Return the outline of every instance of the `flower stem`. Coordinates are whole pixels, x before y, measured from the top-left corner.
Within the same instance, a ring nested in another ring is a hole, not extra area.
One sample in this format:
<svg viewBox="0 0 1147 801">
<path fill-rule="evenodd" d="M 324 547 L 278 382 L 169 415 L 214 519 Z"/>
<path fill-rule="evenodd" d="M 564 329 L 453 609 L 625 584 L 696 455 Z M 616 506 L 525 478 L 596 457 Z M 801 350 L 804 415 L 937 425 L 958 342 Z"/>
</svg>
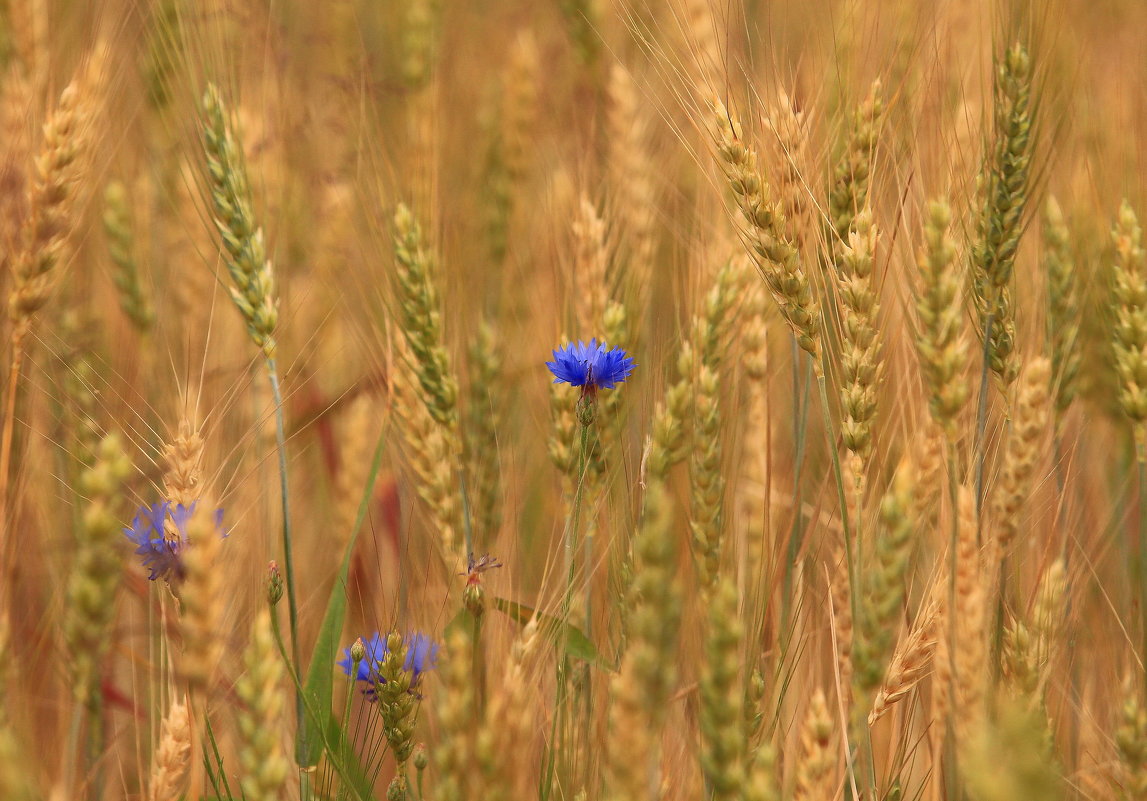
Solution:
<svg viewBox="0 0 1147 801">
<path fill-rule="evenodd" d="M 1135 434 L 1138 476 L 1138 505 L 1139 509 L 1138 542 L 1139 547 L 1138 562 L 1138 587 L 1140 599 L 1141 629 L 1143 658 L 1147 660 L 1147 426 L 1141 424 L 1136 426 Z"/>
<path fill-rule="evenodd" d="M 828 398 L 824 371 L 814 362 L 825 430 L 838 496 L 845 549 L 845 557 L 849 579 L 851 616 L 854 621 L 859 620 L 858 611 L 858 590 L 848 514 L 848 506 L 839 454 L 837 447 Z M 863 765 L 869 765 L 872 757 L 870 735 L 866 723 L 861 726 L 861 760 Z M 873 797 L 875 788 L 875 777 L 874 770 L 867 770 L 869 782 L 866 786 L 865 797 Z M 854 760 L 849 759 L 847 765 L 851 786 L 856 786 L 856 765 Z"/>
<path fill-rule="evenodd" d="M 284 567 L 291 646 L 292 664 L 296 674 L 301 672 L 301 654 L 298 633 L 298 616 L 293 564 L 293 554 L 291 528 L 283 404 L 279 376 L 274 358 L 267 358 L 266 365 L 275 405 L 276 439 L 281 494 L 282 540 L 284 555 Z M 306 716 L 304 712 L 302 694 L 296 691 L 296 711 L 301 743 L 306 743 Z"/>
<path fill-rule="evenodd" d="M 817 371 L 817 378 L 825 429 L 838 495 L 846 556 L 851 591 L 850 596 L 853 619 L 857 620 L 857 591 L 855 579 L 853 553 L 850 531 L 850 525 L 847 508 L 847 498 L 844 486 L 842 469 L 835 439 L 827 393 L 825 377 L 823 371 Z"/>
<path fill-rule="evenodd" d="M 18 325 L 11 334 L 11 359 L 6 390 L 2 435 L 0 433 L 0 580 L 6 588 L 11 586 L 11 567 L 8 563 L 8 555 L 11 548 L 10 535 L 12 529 L 8 524 L 8 515 L 9 475 L 11 471 L 11 455 L 13 447 L 17 392 L 24 354 L 24 341 L 29 329 L 27 325 Z M 0 598 L 0 603 L 4 602 L 4 598 Z"/>
<path fill-rule="evenodd" d="M 983 358 L 981 372 L 981 381 L 978 396 L 974 452 L 976 461 L 975 480 L 975 494 L 976 510 L 978 515 L 981 507 L 983 494 L 983 475 L 986 453 L 985 431 L 986 433 L 989 366 L 991 350 L 991 336 L 995 315 L 994 310 L 987 315 L 984 330 L 984 339 Z"/>
<path fill-rule="evenodd" d="M 793 385 L 794 429 L 793 433 L 796 450 L 794 460 L 793 520 L 789 540 L 783 580 L 783 593 L 782 630 L 787 631 L 792 604 L 792 584 L 798 556 L 804 533 L 802 478 L 807 447 L 806 438 L 809 391 L 811 384 L 812 360 L 809 361 L 802 387 L 800 368 L 800 349 L 795 338 L 791 338 L 793 357 L 792 381 Z"/>
<path fill-rule="evenodd" d="M 569 669 L 568 642 L 570 624 L 569 620 L 575 581 L 577 533 L 580 525 L 580 514 L 584 483 L 588 462 L 588 452 L 591 432 L 589 425 L 583 425 L 581 431 L 581 443 L 579 459 L 578 478 L 569 524 L 566 530 L 564 547 L 567 567 L 566 583 L 557 623 L 564 627 L 558 640 L 561 650 L 558 660 L 555 707 L 549 740 L 550 746 L 540 790 L 540 801 L 548 801 L 553 789 L 556 756 L 558 749 L 559 721 L 565 717 L 567 701 L 567 689 Z"/>
</svg>

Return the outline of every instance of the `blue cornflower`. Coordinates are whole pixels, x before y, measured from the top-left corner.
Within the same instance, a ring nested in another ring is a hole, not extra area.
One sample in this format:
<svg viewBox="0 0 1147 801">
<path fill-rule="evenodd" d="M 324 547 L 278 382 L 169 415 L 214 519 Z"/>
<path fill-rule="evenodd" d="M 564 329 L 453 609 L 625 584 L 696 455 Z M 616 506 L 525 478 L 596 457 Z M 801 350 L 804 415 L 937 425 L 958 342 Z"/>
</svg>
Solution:
<svg viewBox="0 0 1147 801">
<path fill-rule="evenodd" d="M 368 639 L 364 639 L 365 657 L 356 666 L 351 653 L 352 646 L 344 648 L 344 659 L 336 663 L 346 675 L 351 676 L 352 670 L 356 671 L 353 678 L 358 681 L 368 682 L 372 685 L 380 683 L 381 679 L 377 671 L 378 665 L 385 657 L 388 651 L 385 641 L 377 631 Z"/>
<path fill-rule="evenodd" d="M 436 667 L 439 645 L 428 636 L 419 632 L 415 632 L 405 638 L 407 650 L 403 666 L 405 671 L 413 672 L 412 685 L 416 683 L 422 674 Z"/>
<path fill-rule="evenodd" d="M 380 674 L 381 666 L 389 652 L 386 642 L 387 638 L 376 632 L 368 639 L 363 639 L 365 657 L 356 666 L 351 653 L 352 646 L 344 649 L 344 658 L 336 663 L 347 676 L 367 684 L 363 691 L 369 701 L 374 702 L 377 698 L 376 688 L 386 681 Z M 410 685 L 413 691 L 419 683 L 422 675 L 437 666 L 438 644 L 428 636 L 418 631 L 404 637 L 406 652 L 403 669 L 412 674 Z"/>
<path fill-rule="evenodd" d="M 587 344 L 581 341 L 552 351 L 554 360 L 545 364 L 555 376 L 554 384 L 563 382 L 582 387 L 585 394 L 593 394 L 598 388 L 611 389 L 617 384 L 625 381 L 636 365 L 631 357 L 621 348 L 608 349 L 604 343 L 599 344 L 595 338 Z"/>
<path fill-rule="evenodd" d="M 161 577 L 167 582 L 183 580 L 184 576 L 182 553 L 188 542 L 186 527 L 198 502 L 194 502 L 188 507 L 166 501 L 140 507 L 130 527 L 122 529 L 127 538 L 137 545 L 136 554 L 142 557 L 143 566 L 149 570 L 149 579 L 153 581 Z M 216 527 L 222 536 L 226 536 L 222 528 L 223 509 L 217 509 L 214 514 Z M 165 522 L 171 516 L 173 539 L 165 535 Z"/>
</svg>

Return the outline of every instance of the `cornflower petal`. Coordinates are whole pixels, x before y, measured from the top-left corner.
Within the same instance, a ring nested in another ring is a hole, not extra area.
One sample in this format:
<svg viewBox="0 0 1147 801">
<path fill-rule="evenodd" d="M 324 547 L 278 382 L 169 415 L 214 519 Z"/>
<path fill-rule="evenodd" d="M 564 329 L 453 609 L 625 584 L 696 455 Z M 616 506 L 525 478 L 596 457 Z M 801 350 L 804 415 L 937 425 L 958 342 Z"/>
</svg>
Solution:
<svg viewBox="0 0 1147 801">
<path fill-rule="evenodd" d="M 552 351 L 553 361 L 545 363 L 555 378 L 553 383 L 568 383 L 572 386 L 585 387 L 585 391 L 590 392 L 600 388 L 611 389 L 628 378 L 636 365 L 633 359 L 621 348 L 608 349 L 604 343 L 599 343 L 594 337 L 588 344 L 582 341 L 571 343 Z"/>
</svg>

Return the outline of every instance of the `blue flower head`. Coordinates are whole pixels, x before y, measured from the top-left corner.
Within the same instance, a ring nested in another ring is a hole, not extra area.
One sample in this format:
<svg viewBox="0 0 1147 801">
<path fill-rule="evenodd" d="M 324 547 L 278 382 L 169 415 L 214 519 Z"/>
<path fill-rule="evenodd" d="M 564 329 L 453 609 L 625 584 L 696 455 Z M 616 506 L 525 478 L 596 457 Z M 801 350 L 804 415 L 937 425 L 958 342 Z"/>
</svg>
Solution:
<svg viewBox="0 0 1147 801">
<path fill-rule="evenodd" d="M 380 683 L 381 679 L 377 671 L 379 663 L 384 659 L 388 651 L 385 641 L 377 631 L 368 639 L 363 640 L 365 651 L 365 656 L 356 666 L 351 655 L 352 646 L 344 649 L 344 658 L 336 663 L 346 675 L 351 676 L 354 670 L 353 678 L 358 681 L 368 682 L 372 685 Z"/>
<path fill-rule="evenodd" d="M 568 344 L 552 352 L 554 360 L 545 364 L 555 376 L 554 384 L 563 382 L 582 387 L 584 394 L 592 394 L 598 389 L 612 389 L 617 384 L 625 381 L 636 366 L 632 358 L 621 348 L 608 349 L 604 343 L 599 344 L 595 338 L 587 344 L 581 341 L 574 344 Z"/>
<path fill-rule="evenodd" d="M 381 667 L 389 652 L 385 637 L 376 632 L 368 639 L 364 638 L 365 656 L 356 666 L 349 647 L 344 649 L 344 658 L 336 663 L 349 678 L 369 685 L 362 690 L 369 701 L 374 702 L 377 698 L 377 687 L 386 682 L 380 673 Z M 404 637 L 406 653 L 402 670 L 412 673 L 410 685 L 412 693 L 418 685 L 423 674 L 435 668 L 437 664 L 438 644 L 425 634 L 415 632 Z"/>
<path fill-rule="evenodd" d="M 161 577 L 168 582 L 183 580 L 184 576 L 182 553 L 188 542 L 186 527 L 195 510 L 195 501 L 189 507 L 164 501 L 156 504 L 142 506 L 134 518 L 131 526 L 123 530 L 128 539 L 137 546 L 135 553 L 141 557 L 143 566 L 149 570 L 149 579 L 153 581 Z M 214 514 L 216 527 L 222 536 L 226 536 L 222 527 L 223 509 L 217 509 Z M 165 525 L 169 516 L 172 523 L 170 538 L 165 532 Z"/>
</svg>

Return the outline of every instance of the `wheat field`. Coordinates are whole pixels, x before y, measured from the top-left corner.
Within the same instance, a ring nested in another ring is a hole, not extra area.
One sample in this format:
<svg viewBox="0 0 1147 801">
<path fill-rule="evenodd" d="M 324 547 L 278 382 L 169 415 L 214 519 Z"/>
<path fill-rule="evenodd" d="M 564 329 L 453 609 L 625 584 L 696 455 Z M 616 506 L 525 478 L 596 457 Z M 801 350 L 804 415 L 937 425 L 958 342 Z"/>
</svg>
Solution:
<svg viewBox="0 0 1147 801">
<path fill-rule="evenodd" d="M 0 377 L 0 800 L 717 801 L 1147 799 L 1147 256 L 1138 215 L 1147 215 L 1147 6 L 1135 0 L 809 0 L 484 0 L 8 0 L 0 5 L 0 293 L 6 299 Z"/>
</svg>

